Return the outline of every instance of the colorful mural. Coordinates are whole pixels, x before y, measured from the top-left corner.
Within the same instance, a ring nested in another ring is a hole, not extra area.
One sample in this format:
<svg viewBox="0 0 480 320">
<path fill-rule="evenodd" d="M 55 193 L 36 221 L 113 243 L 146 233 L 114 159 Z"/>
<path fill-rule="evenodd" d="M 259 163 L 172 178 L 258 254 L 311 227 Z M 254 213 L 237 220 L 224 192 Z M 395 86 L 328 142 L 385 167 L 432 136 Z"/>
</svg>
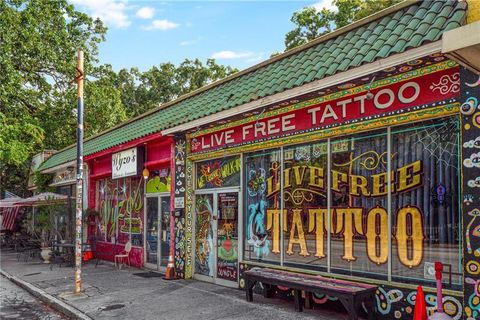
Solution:
<svg viewBox="0 0 480 320">
<path fill-rule="evenodd" d="M 238 186 L 240 183 L 240 175 L 241 165 L 239 157 L 233 156 L 235 157 L 230 157 L 197 163 L 196 168 L 196 185 L 197 189 L 221 188 L 223 187 Z"/>
<path fill-rule="evenodd" d="M 186 156 L 185 151 L 186 142 L 184 138 L 175 138 L 174 159 L 173 167 L 175 172 L 173 205 L 174 213 L 174 239 L 173 237 L 174 245 L 174 257 L 176 274 L 180 278 L 185 278 L 185 261 L 186 257 L 185 252 L 185 213 L 184 215 L 185 208 L 186 180 L 185 174 L 186 170 Z"/>
<path fill-rule="evenodd" d="M 480 145 L 480 77 L 463 68 L 461 70 L 461 81 L 462 91 L 460 99 L 462 103 L 460 110 L 462 117 L 462 152 L 463 164 L 462 168 L 463 172 L 463 214 L 465 242 L 464 251 L 464 271 L 465 275 L 464 280 L 464 312 L 468 320 L 479 319 L 480 315 L 480 220 L 480 175 L 479 169 L 480 167 L 480 152 L 478 152 Z"/>
<path fill-rule="evenodd" d="M 123 178 L 114 180 L 110 179 L 105 179 L 98 181 L 98 209 L 100 213 L 100 237 L 107 242 L 123 244 L 130 240 L 134 246 L 143 246 L 143 179 L 139 178 Z"/>
<path fill-rule="evenodd" d="M 212 277 L 214 276 L 215 248 L 213 241 L 214 237 L 213 232 L 214 228 L 213 223 L 213 194 L 207 194 L 205 195 L 197 195 L 195 202 L 195 218 L 196 216 L 195 225 L 195 274 L 206 275 Z"/>
<path fill-rule="evenodd" d="M 377 290 L 375 299 L 378 317 L 381 318 L 387 317 L 393 319 L 412 319 L 415 305 L 416 294 L 416 290 L 405 288 L 380 285 Z M 458 320 L 462 319 L 462 311 L 461 296 L 456 296 L 444 293 L 443 298 L 445 313 L 450 316 L 454 320 Z M 337 298 L 324 295 L 313 294 L 312 299 L 316 306 L 315 309 L 327 305 L 335 304 L 339 309 L 343 309 Z M 436 309 L 436 295 L 432 289 L 425 296 L 428 317 L 432 315 Z M 276 296 L 283 297 L 289 299 L 293 298 L 290 288 L 277 286 L 275 292 Z M 245 283 L 243 277 L 243 273 L 254 266 L 244 263 L 240 263 L 239 269 L 240 277 L 239 284 L 240 288 L 245 288 Z M 258 293 L 261 293 L 261 285 L 258 285 L 256 289 Z"/>
<path fill-rule="evenodd" d="M 165 168 L 158 170 L 153 170 L 151 174 L 152 177 L 147 180 L 146 187 L 146 193 L 150 193 L 169 192 L 171 188 L 171 176 L 169 168 Z"/>
</svg>

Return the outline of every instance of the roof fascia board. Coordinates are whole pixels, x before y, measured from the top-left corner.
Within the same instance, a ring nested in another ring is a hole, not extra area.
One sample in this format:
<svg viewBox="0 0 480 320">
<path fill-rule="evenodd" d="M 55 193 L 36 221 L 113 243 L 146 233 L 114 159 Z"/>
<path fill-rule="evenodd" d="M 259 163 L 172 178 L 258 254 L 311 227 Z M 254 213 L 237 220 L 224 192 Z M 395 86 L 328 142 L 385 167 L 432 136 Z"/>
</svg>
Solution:
<svg viewBox="0 0 480 320">
<path fill-rule="evenodd" d="M 285 100 L 297 97 L 301 95 L 313 92 L 337 84 L 348 81 L 406 62 L 434 53 L 440 52 L 442 48 L 442 41 L 439 40 L 383 59 L 349 70 L 288 90 L 257 100 L 205 117 L 180 125 L 161 131 L 162 135 L 168 135 L 184 131 L 237 115 L 241 113 L 251 111 L 269 105 L 282 102 Z"/>
</svg>

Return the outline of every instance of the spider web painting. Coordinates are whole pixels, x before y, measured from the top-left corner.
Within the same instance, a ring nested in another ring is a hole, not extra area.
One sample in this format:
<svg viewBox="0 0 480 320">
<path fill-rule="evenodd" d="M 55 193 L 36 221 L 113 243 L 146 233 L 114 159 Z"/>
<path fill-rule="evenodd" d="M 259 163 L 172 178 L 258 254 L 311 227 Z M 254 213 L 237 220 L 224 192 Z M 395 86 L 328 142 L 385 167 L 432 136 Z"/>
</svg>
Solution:
<svg viewBox="0 0 480 320">
<path fill-rule="evenodd" d="M 459 126 L 458 120 L 454 118 L 444 119 L 441 125 L 431 126 L 426 126 L 416 131 L 417 140 L 416 144 L 421 146 L 425 152 L 427 152 L 439 162 L 443 162 L 445 165 L 457 168 L 457 161 L 451 161 L 458 157 L 458 148 Z"/>
</svg>

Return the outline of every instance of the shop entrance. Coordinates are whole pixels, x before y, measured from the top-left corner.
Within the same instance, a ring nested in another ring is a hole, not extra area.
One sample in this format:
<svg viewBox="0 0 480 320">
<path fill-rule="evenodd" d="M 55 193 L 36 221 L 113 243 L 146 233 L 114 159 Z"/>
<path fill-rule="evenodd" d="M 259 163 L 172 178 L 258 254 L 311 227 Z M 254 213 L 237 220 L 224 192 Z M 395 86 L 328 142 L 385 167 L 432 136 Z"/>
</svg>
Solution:
<svg viewBox="0 0 480 320">
<path fill-rule="evenodd" d="M 194 277 L 200 280 L 212 282 L 227 286 L 237 287 L 238 277 L 238 213 L 239 209 L 238 188 L 231 188 L 229 189 L 219 189 L 213 190 L 197 191 L 195 198 L 195 260 Z"/>
<path fill-rule="evenodd" d="M 167 266 L 169 254 L 169 227 L 170 197 L 169 193 L 162 194 L 148 195 L 146 199 L 145 226 L 144 234 L 145 234 L 144 244 L 145 260 L 145 267 L 158 270 L 163 270 Z"/>
</svg>

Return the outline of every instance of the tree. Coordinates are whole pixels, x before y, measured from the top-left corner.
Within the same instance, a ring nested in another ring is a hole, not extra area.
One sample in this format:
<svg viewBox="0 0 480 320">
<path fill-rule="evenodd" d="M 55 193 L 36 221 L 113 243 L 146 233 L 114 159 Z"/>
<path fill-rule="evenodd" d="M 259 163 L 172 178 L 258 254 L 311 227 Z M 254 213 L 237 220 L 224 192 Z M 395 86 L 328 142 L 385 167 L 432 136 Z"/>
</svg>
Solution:
<svg viewBox="0 0 480 320">
<path fill-rule="evenodd" d="M 106 30 L 100 20 L 94 20 L 85 14 L 77 11 L 65 0 L 53 1 L 31 0 L 2 0 L 0 4 L 0 160 L 0 191 L 17 185 L 18 179 L 8 172 L 23 175 L 23 185 L 27 185 L 28 161 L 33 154 L 44 148 L 61 148 L 73 141 L 74 135 L 65 134 L 74 122 L 71 111 L 75 106 L 75 89 L 72 83 L 75 75 L 75 57 L 78 47 L 85 51 L 85 65 L 87 70 L 95 63 L 98 52 L 98 44 L 103 41 Z"/>
<path fill-rule="evenodd" d="M 158 66 L 154 66 L 143 73 L 134 68 L 129 71 L 125 69 L 120 70 L 115 81 L 115 85 L 121 92 L 121 99 L 129 118 L 140 114 L 159 105 L 173 100 L 181 96 L 234 73 L 236 69 L 226 66 L 219 65 L 212 59 L 208 59 L 204 65 L 199 59 L 192 60 L 186 59 L 177 66 L 171 63 L 162 63 Z"/>
<path fill-rule="evenodd" d="M 339 10 L 333 10 L 325 8 L 319 11 L 312 7 L 307 7 L 293 14 L 291 20 L 296 26 L 295 28 L 286 34 L 285 39 L 286 50 L 290 49 L 310 41 L 335 29 L 340 28 L 393 5 L 402 0 L 335 0 L 331 2 Z"/>
</svg>

